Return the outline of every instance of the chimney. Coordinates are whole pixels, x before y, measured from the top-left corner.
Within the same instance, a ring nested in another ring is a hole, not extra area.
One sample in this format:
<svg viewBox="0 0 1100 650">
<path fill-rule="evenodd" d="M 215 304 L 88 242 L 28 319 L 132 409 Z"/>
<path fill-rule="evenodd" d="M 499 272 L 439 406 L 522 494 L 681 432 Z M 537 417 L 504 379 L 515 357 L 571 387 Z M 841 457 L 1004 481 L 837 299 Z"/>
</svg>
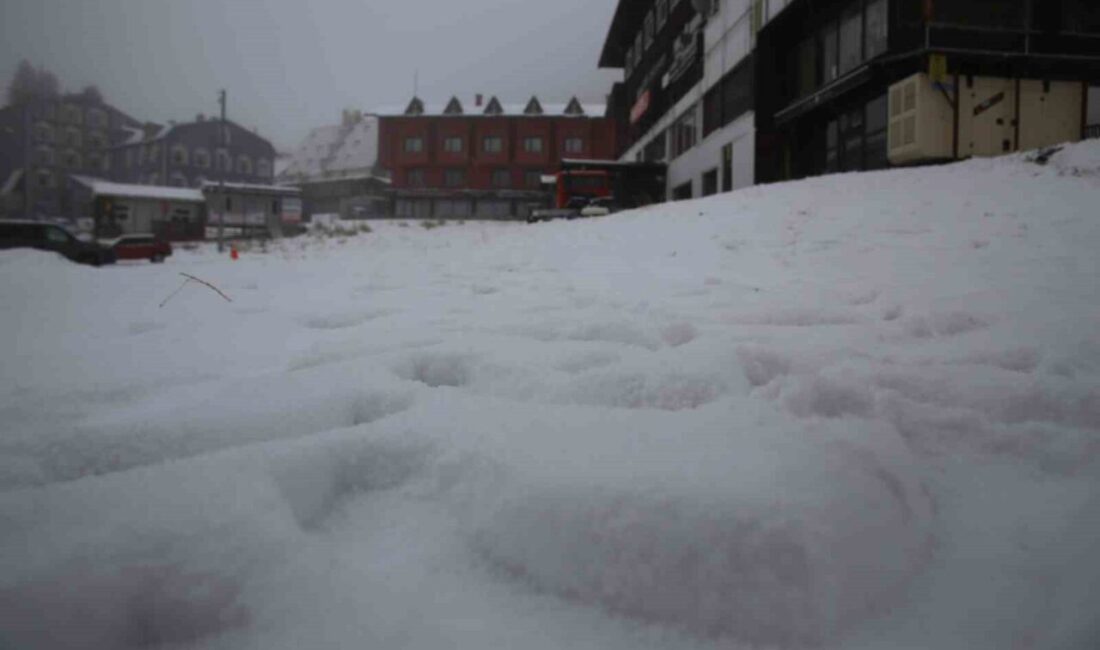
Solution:
<svg viewBox="0 0 1100 650">
<path fill-rule="evenodd" d="M 477 107 L 481 107 L 483 103 L 483 95 L 479 93 L 477 93 L 475 99 L 476 99 L 475 106 Z"/>
</svg>

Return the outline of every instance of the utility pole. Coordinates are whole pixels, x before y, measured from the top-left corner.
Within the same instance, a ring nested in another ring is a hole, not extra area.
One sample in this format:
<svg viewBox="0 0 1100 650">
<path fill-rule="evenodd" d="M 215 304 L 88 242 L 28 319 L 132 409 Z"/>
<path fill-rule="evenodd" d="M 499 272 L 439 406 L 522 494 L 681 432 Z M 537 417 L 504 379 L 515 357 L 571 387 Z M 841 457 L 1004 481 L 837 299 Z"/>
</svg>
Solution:
<svg viewBox="0 0 1100 650">
<path fill-rule="evenodd" d="M 219 219 L 217 236 L 219 253 L 224 252 L 224 223 L 229 202 L 225 194 L 225 175 L 227 171 L 223 166 L 219 165 L 219 199 L 222 203 Z M 228 154 L 228 148 L 226 142 L 226 105 L 227 101 L 226 90 L 222 89 L 219 94 L 220 112 L 219 137 L 219 153 L 224 150 L 231 164 L 232 159 Z M 216 153 L 215 158 L 221 159 Z"/>
</svg>

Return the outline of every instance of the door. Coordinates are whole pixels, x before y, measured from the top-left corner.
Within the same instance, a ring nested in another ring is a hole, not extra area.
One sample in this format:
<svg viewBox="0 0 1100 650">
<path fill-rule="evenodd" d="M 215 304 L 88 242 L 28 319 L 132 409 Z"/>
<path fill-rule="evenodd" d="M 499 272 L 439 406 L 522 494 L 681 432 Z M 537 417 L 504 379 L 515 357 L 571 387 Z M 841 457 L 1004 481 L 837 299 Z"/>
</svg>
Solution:
<svg viewBox="0 0 1100 650">
<path fill-rule="evenodd" d="M 1009 79 L 993 78 L 974 78 L 972 83 L 965 79 L 961 81 L 963 91 L 960 106 L 960 127 L 961 155 L 966 156 L 998 156 L 1015 150 L 1016 116 L 1016 103 L 1015 82 Z"/>
</svg>

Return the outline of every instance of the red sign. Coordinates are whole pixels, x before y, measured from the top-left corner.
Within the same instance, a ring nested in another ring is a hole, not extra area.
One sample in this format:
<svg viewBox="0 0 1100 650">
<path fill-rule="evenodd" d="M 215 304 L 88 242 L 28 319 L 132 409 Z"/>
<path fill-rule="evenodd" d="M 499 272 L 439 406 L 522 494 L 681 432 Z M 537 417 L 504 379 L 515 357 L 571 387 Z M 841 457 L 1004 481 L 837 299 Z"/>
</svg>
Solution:
<svg viewBox="0 0 1100 650">
<path fill-rule="evenodd" d="M 650 104 L 651 92 L 647 89 L 638 99 L 632 108 L 630 115 L 630 120 L 632 124 L 636 123 L 648 111 Z"/>
</svg>

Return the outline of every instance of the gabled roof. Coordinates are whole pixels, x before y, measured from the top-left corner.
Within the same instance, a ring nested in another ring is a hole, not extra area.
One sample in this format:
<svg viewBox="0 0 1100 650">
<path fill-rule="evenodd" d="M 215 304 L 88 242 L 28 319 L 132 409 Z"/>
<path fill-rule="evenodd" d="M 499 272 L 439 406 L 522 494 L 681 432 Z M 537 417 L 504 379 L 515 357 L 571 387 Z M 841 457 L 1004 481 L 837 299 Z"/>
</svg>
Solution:
<svg viewBox="0 0 1100 650">
<path fill-rule="evenodd" d="M 543 115 L 544 113 L 542 106 L 536 95 L 531 97 L 523 111 L 525 115 Z"/>
<path fill-rule="evenodd" d="M 499 101 L 496 96 L 493 96 L 486 107 L 484 113 L 486 115 L 499 115 L 503 114 L 503 109 Z"/>
<path fill-rule="evenodd" d="M 574 96 L 567 105 L 564 112 L 566 115 L 577 116 L 584 115 L 585 113 L 584 109 L 575 96 Z"/>
<path fill-rule="evenodd" d="M 406 115 L 421 115 L 425 112 L 424 103 L 419 98 L 414 96 L 403 113 Z"/>
<path fill-rule="evenodd" d="M 444 115 L 461 115 L 464 113 L 462 105 L 457 97 L 452 96 L 444 110 Z"/>
</svg>

